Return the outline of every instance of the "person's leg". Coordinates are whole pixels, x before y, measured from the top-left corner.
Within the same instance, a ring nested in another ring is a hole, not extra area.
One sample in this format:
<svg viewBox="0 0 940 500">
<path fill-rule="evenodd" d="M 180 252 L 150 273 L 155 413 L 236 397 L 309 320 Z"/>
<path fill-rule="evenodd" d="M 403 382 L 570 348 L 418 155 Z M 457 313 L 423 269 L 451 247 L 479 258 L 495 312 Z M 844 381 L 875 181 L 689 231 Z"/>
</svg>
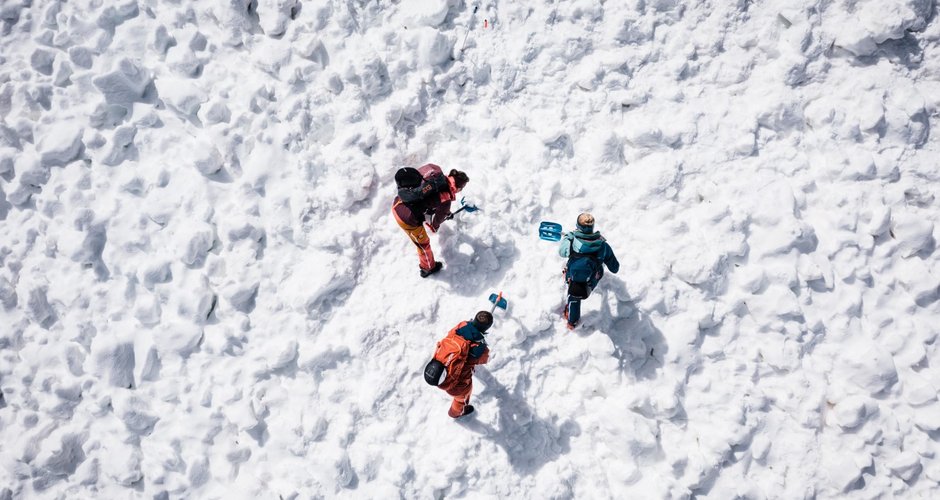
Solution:
<svg viewBox="0 0 940 500">
<path fill-rule="evenodd" d="M 435 259 L 431 248 L 430 241 L 424 226 L 412 226 L 404 223 L 396 217 L 396 220 L 401 228 L 408 234 L 409 238 L 416 246 L 419 259 L 419 265 L 422 270 L 430 270 L 435 267 Z"/>
<path fill-rule="evenodd" d="M 469 403 L 472 390 L 472 378 L 468 377 L 468 380 L 466 384 L 460 384 L 447 393 L 454 397 L 448 413 L 449 417 L 456 418 L 463 415 L 466 407 Z"/>
<path fill-rule="evenodd" d="M 580 305 L 581 299 L 576 298 L 571 295 L 568 295 L 566 309 L 567 313 L 566 317 L 569 325 L 576 325 L 580 318 Z"/>
</svg>

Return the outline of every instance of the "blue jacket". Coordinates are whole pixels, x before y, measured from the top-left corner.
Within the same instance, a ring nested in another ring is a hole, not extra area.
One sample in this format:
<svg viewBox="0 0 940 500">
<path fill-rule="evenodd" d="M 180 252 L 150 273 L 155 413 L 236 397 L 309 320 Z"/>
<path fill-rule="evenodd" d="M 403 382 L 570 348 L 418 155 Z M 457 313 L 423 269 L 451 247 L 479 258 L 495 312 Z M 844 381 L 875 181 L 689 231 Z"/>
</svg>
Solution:
<svg viewBox="0 0 940 500">
<path fill-rule="evenodd" d="M 469 351 L 469 356 L 473 358 L 478 358 L 483 355 L 487 348 L 484 336 L 477 328 L 472 320 L 456 330 L 457 334 L 471 342 L 471 347 Z"/>
<path fill-rule="evenodd" d="M 583 254 L 592 254 L 610 270 L 614 275 L 618 272 L 620 267 L 619 262 L 610 246 L 599 232 L 586 233 L 576 230 L 568 232 L 561 240 L 559 247 L 559 255 L 566 258 L 570 256 L 570 250 Z M 596 286 L 596 281 L 590 284 Z M 603 268 L 601 268 L 601 277 L 603 273 Z"/>
</svg>

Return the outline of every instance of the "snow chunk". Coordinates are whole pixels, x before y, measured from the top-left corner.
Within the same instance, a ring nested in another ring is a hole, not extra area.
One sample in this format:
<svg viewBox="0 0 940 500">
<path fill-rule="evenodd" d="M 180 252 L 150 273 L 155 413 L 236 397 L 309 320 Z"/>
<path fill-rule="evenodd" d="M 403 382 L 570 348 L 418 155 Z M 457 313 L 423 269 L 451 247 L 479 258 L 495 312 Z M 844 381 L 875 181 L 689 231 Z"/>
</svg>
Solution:
<svg viewBox="0 0 940 500">
<path fill-rule="evenodd" d="M 449 60 L 453 49 L 454 41 L 437 30 L 430 28 L 423 28 L 418 32 L 419 40 L 418 48 L 420 60 L 426 65 L 430 67 L 434 67 L 444 63 Z"/>
<path fill-rule="evenodd" d="M 6 277 L 0 275 L 0 303 L 6 310 L 10 310 L 17 305 L 18 299 L 15 288 Z M 0 194 L 2 194 L 2 190 L 0 190 Z M 2 201 L 1 197 L 0 201 Z"/>
<path fill-rule="evenodd" d="M 918 31 L 924 28 L 930 15 L 933 2 L 920 0 L 842 0 L 831 5 L 827 11 L 825 24 L 834 31 L 835 44 L 844 48 L 858 56 L 871 55 L 878 49 L 878 45 L 888 40 L 903 38 L 908 31 Z"/>
<path fill-rule="evenodd" d="M 827 473 L 830 483 L 837 491 L 842 492 L 848 490 L 861 476 L 864 469 L 872 465 L 873 461 L 871 456 L 867 454 L 853 454 L 840 451 L 831 451 L 825 455 L 822 462 L 823 470 Z"/>
<path fill-rule="evenodd" d="M 935 432 L 940 430 L 940 403 L 935 402 L 929 405 L 917 408 L 915 410 L 914 422 L 917 427 L 926 432 Z"/>
<path fill-rule="evenodd" d="M 893 386 L 898 379 L 897 373 L 891 355 L 878 346 L 870 342 L 857 342 L 856 344 L 849 346 L 843 351 L 840 361 L 835 367 L 835 371 L 838 375 L 874 395 L 882 392 Z"/>
<path fill-rule="evenodd" d="M 177 78 L 167 77 L 161 77 L 156 83 L 158 90 L 161 97 L 167 105 L 178 111 L 185 116 L 194 116 L 199 110 L 202 104 L 208 100 L 207 94 L 190 81 Z"/>
<path fill-rule="evenodd" d="M 160 302 L 155 294 L 145 293 L 138 293 L 135 301 L 134 310 L 134 316 L 143 326 L 153 326 L 159 323 L 161 318 L 161 309 Z"/>
<path fill-rule="evenodd" d="M 34 462 L 40 464 L 38 470 L 34 470 L 34 487 L 40 490 L 48 487 L 56 481 L 74 474 L 77 468 L 86 458 L 82 446 L 88 437 L 87 433 L 65 432 L 56 432 L 43 442 L 39 453 Z"/>
<path fill-rule="evenodd" d="M 938 391 L 930 381 L 917 373 L 913 371 L 907 371 L 902 378 L 902 385 L 905 398 L 911 406 L 920 406 L 937 401 L 937 395 Z"/>
<path fill-rule="evenodd" d="M 189 481 L 194 488 L 197 488 L 208 482 L 211 477 L 209 466 L 208 458 L 202 457 L 192 463 L 189 469 L 187 476 Z"/>
<path fill-rule="evenodd" d="M 161 325 L 153 334 L 154 343 L 161 354 L 175 354 L 185 358 L 194 351 L 201 341 L 203 337 L 203 330 L 201 326 L 193 324 L 175 323 Z"/>
<path fill-rule="evenodd" d="M 88 371 L 107 381 L 108 384 L 115 387 L 130 388 L 134 387 L 134 375 L 135 357 L 133 343 L 114 339 L 107 336 L 98 334 L 95 338 L 91 348 L 92 354 L 90 358 L 93 365 Z"/>
<path fill-rule="evenodd" d="M 47 296 L 48 290 L 44 287 L 38 287 L 31 290 L 30 291 L 27 303 L 28 313 L 31 319 L 44 328 L 49 328 L 59 320 L 54 309 L 49 303 Z"/>
<path fill-rule="evenodd" d="M 125 0 L 110 3 L 114 4 L 104 9 L 97 21 L 98 26 L 108 30 L 112 30 L 117 26 L 132 18 L 136 17 L 139 13 L 139 9 L 137 4 L 137 0 Z"/>
<path fill-rule="evenodd" d="M 53 70 L 53 64 L 55 60 L 55 53 L 42 49 L 36 49 L 32 54 L 30 58 L 31 66 L 38 72 L 45 75 L 51 75 Z"/>
<path fill-rule="evenodd" d="M 186 77 L 193 78 L 199 77 L 202 71 L 203 65 L 202 61 L 198 58 L 191 48 L 184 46 L 175 46 L 168 50 L 166 58 L 166 64 L 176 73 Z"/>
<path fill-rule="evenodd" d="M 214 225 L 203 222 L 188 224 L 183 227 L 178 234 L 178 241 L 183 242 L 185 246 L 182 253 L 181 260 L 188 266 L 195 266 L 205 261 L 206 256 L 214 244 L 216 236 Z"/>
<path fill-rule="evenodd" d="M 751 444 L 750 451 L 755 460 L 761 463 L 767 458 L 771 447 L 771 441 L 766 435 L 759 435 L 754 437 Z"/>
<path fill-rule="evenodd" d="M 132 145 L 138 129 L 134 126 L 123 126 L 117 128 L 113 135 L 111 143 L 111 148 L 105 157 L 101 161 L 104 165 L 115 166 L 124 162 L 129 148 Z"/>
<path fill-rule="evenodd" d="M 0 147 L 0 177 L 8 173 L 13 172 L 14 168 L 15 158 L 19 155 L 16 149 L 9 147 Z"/>
<path fill-rule="evenodd" d="M 216 173 L 223 168 L 223 159 L 221 154 L 217 148 L 211 144 L 206 142 L 200 142 L 194 146 L 192 150 L 194 157 L 194 164 L 198 171 L 204 175 L 211 175 Z"/>
<path fill-rule="evenodd" d="M 37 148 L 41 155 L 41 162 L 43 166 L 62 166 L 77 158 L 83 149 L 84 145 L 82 141 L 84 127 L 73 121 L 62 121 L 56 123 L 41 136 Z"/>
<path fill-rule="evenodd" d="M 231 112 L 228 106 L 224 102 L 216 101 L 209 105 L 207 111 L 204 112 L 203 120 L 206 124 L 227 123 L 231 120 Z"/>
<path fill-rule="evenodd" d="M 153 80 L 151 73 L 134 62 L 128 59 L 122 59 L 117 63 L 115 68 L 110 72 L 93 79 L 93 83 L 104 96 L 108 103 L 121 106 L 130 111 L 133 103 L 142 100 Z"/>
<path fill-rule="evenodd" d="M 72 63 L 81 68 L 85 69 L 89 69 L 92 67 L 94 54 L 89 48 L 81 46 L 73 46 L 68 49 L 69 58 Z"/>
<path fill-rule="evenodd" d="M 904 451 L 888 462 L 888 467 L 893 474 L 905 481 L 909 482 L 921 472 L 922 468 L 920 458 L 916 453 L 909 451 Z"/>
<path fill-rule="evenodd" d="M 391 82 L 386 65 L 377 57 L 373 57 L 360 69 L 359 74 L 362 90 L 366 97 L 373 99 L 384 96 L 391 92 Z"/>
<path fill-rule="evenodd" d="M 892 215 L 892 232 L 899 243 L 899 247 L 902 257 L 908 258 L 916 254 L 922 250 L 930 248 L 935 242 L 932 235 L 934 227 L 933 223 L 927 219 L 906 213 Z"/>
<path fill-rule="evenodd" d="M 322 40 L 318 38 L 312 38 L 305 43 L 301 45 L 303 47 L 297 52 L 301 57 L 315 63 L 317 69 L 323 69 L 329 65 L 329 54 Z"/>
<path fill-rule="evenodd" d="M 128 430 L 137 435 L 142 436 L 150 435 L 159 417 L 152 415 L 149 406 L 146 401 L 132 394 L 125 391 L 121 391 L 112 397 L 112 404 L 116 414 L 120 420 L 124 423 Z"/>
<path fill-rule="evenodd" d="M 876 236 L 880 236 L 889 230 L 891 223 L 891 208 L 883 205 L 877 207 L 872 211 L 870 221 L 867 228 L 868 235 Z"/>
<path fill-rule="evenodd" d="M 153 47 L 159 55 L 160 54 L 165 55 L 170 48 L 176 46 L 177 44 L 175 37 L 171 36 L 165 26 L 160 25 L 155 31 L 153 38 Z"/>
<path fill-rule="evenodd" d="M 139 281 L 143 283 L 146 288 L 153 289 L 156 284 L 166 283 L 172 280 L 172 272 L 170 262 L 161 260 L 148 263 L 139 269 L 137 274 Z"/>
<path fill-rule="evenodd" d="M 284 33 L 290 20 L 292 19 L 299 4 L 299 0 L 260 0 L 258 3 L 257 13 L 260 19 L 259 23 L 265 34 L 271 37 L 278 37 Z"/>
<path fill-rule="evenodd" d="M 255 308 L 255 299 L 261 282 L 249 280 L 250 281 L 244 281 L 232 283 L 225 287 L 222 293 L 225 298 L 229 301 L 233 308 L 242 312 L 249 313 Z"/>
<path fill-rule="evenodd" d="M 101 461 L 101 468 L 106 476 L 121 485 L 129 487 L 142 479 L 143 475 L 141 471 L 142 454 L 139 447 L 131 446 L 122 442 L 115 435 L 108 435 L 99 454 L 107 459 Z"/>
<path fill-rule="evenodd" d="M 285 299 L 291 306 L 312 315 L 318 314 L 320 304 L 328 299 L 335 292 L 344 287 L 348 287 L 348 271 L 352 266 L 352 262 L 343 256 L 317 251 L 307 251 L 302 260 L 294 264 L 289 276 L 279 288 L 280 294 L 286 294 Z M 333 262 L 332 266 L 323 267 L 322 262 Z"/>
<path fill-rule="evenodd" d="M 268 374 L 287 367 L 293 363 L 298 359 L 299 349 L 298 341 L 292 340 L 285 343 L 282 342 L 278 343 L 272 342 L 262 348 L 261 362 L 259 367 L 255 368 L 254 375 L 257 379 L 261 379 Z"/>
<path fill-rule="evenodd" d="M 439 25 L 444 22 L 449 11 L 448 0 L 413 0 L 409 5 L 410 15 L 414 16 L 414 21 L 415 25 L 434 27 Z"/>
<path fill-rule="evenodd" d="M 864 423 L 871 413 L 870 405 L 866 398 L 858 396 L 851 396 L 844 399 L 837 404 L 834 409 L 834 415 L 837 424 L 844 429 L 852 429 L 857 427 Z"/>
</svg>

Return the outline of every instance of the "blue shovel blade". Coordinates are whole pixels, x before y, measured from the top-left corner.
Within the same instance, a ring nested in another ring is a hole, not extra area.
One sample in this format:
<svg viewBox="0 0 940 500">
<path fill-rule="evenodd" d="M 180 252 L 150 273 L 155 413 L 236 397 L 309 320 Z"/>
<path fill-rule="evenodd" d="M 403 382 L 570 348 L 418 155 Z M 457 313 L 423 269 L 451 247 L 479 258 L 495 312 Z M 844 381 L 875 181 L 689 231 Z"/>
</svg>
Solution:
<svg viewBox="0 0 940 500">
<path fill-rule="evenodd" d="M 465 198 L 462 197 L 460 201 L 461 206 L 462 206 L 464 211 L 469 212 L 474 212 L 479 210 L 479 208 L 472 204 L 469 204 L 465 202 Z"/>
<path fill-rule="evenodd" d="M 552 222 L 542 221 L 539 227 L 539 235 L 540 239 L 548 241 L 559 241 L 561 238 L 562 228 L 561 224 Z"/>
<path fill-rule="evenodd" d="M 501 309 L 506 310 L 508 306 L 508 301 L 503 297 L 498 297 L 498 294 L 492 293 L 489 298 L 489 301 L 497 307 Z"/>
</svg>

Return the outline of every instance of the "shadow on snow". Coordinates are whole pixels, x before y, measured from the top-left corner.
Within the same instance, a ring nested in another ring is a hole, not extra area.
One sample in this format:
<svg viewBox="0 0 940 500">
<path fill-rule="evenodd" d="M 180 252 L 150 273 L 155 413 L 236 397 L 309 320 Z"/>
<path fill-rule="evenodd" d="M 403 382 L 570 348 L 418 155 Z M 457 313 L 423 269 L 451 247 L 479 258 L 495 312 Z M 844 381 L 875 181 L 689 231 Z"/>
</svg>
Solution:
<svg viewBox="0 0 940 500">
<path fill-rule="evenodd" d="M 478 366 L 474 375 L 486 386 L 481 395 L 486 399 L 493 398 L 498 404 L 498 426 L 494 427 L 472 418 L 457 420 L 459 424 L 470 430 L 479 433 L 504 449 L 507 453 L 510 464 L 517 473 L 524 475 L 534 474 L 546 464 L 570 452 L 570 437 L 580 435 L 580 428 L 576 422 L 569 420 L 559 426 L 546 419 L 539 418 L 526 401 L 522 391 L 523 384 L 521 380 L 516 384 L 516 388 L 512 393 L 503 385 L 485 368 Z"/>
</svg>

